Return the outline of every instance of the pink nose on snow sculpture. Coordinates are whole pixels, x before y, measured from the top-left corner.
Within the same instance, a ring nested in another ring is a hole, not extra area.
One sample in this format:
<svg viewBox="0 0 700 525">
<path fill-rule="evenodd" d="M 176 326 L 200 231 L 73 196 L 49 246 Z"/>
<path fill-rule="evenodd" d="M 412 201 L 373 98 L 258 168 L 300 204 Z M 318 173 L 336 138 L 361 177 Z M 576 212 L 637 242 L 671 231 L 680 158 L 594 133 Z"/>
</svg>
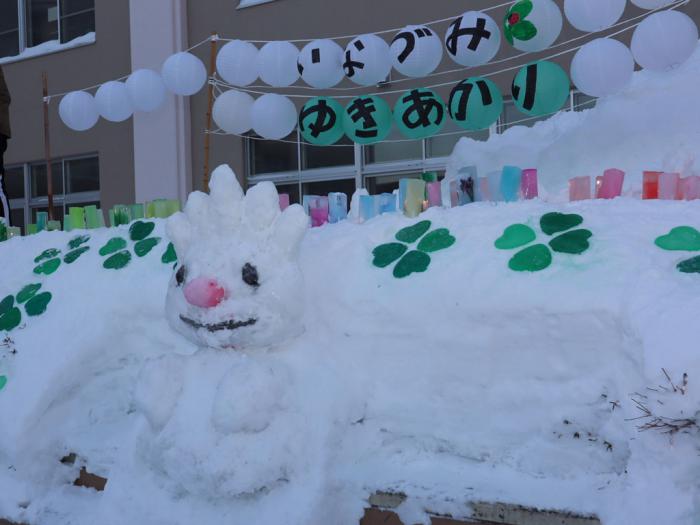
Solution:
<svg viewBox="0 0 700 525">
<path fill-rule="evenodd" d="M 189 282 L 184 289 L 184 294 L 186 299 L 191 305 L 206 308 L 216 307 L 224 298 L 225 294 L 225 289 L 218 284 L 214 279 L 200 277 Z"/>
</svg>

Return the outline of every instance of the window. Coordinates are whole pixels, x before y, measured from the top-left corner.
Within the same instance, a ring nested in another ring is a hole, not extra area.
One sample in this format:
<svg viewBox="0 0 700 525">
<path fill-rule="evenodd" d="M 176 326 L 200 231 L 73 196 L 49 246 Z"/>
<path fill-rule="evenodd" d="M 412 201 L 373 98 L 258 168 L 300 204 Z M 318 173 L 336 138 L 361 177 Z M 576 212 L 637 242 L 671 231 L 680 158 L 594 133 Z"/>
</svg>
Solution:
<svg viewBox="0 0 700 525">
<path fill-rule="evenodd" d="M 347 136 L 343 136 L 334 146 L 315 146 L 304 143 L 302 146 L 302 169 L 310 169 L 331 167 L 338 166 L 350 166 L 354 164 L 354 144 Z"/>
<path fill-rule="evenodd" d="M 298 146 L 296 143 L 296 133 L 285 138 L 284 141 L 273 141 L 263 140 L 256 136 L 252 136 L 246 139 L 248 146 L 248 166 L 250 175 L 256 175 L 264 173 L 273 173 L 298 170 Z"/>
<path fill-rule="evenodd" d="M 574 107 L 572 108 L 576 111 L 582 111 L 588 109 L 594 108 L 596 106 L 597 98 L 596 98 L 579 92 L 575 93 L 573 98 L 574 102 Z"/>
<path fill-rule="evenodd" d="M 89 156 L 63 159 L 52 162 L 52 175 L 54 198 L 54 220 L 62 220 L 69 206 L 84 206 L 92 204 L 99 205 L 99 161 L 97 156 Z M 46 167 L 44 161 L 7 168 L 4 179 L 11 212 L 11 222 L 13 226 L 19 226 L 25 231 L 27 224 L 36 222 L 36 212 L 47 211 L 48 205 Z"/>
<path fill-rule="evenodd" d="M 14 56 L 19 54 L 26 49 L 48 42 L 67 43 L 76 38 L 95 31 L 95 13 L 94 0 L 1 0 L 0 5 L 0 58 Z"/>
</svg>

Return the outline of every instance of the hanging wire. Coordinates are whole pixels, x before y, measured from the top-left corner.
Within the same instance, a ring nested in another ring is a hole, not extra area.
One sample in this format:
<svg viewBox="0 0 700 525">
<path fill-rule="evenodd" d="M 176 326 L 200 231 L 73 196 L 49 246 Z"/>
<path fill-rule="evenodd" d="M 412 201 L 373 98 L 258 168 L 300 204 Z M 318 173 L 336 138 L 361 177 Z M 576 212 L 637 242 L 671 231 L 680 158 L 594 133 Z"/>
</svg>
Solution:
<svg viewBox="0 0 700 525">
<path fill-rule="evenodd" d="M 253 94 L 262 95 L 269 92 L 244 87 L 234 86 L 216 78 L 213 81 L 227 88 L 242 91 Z M 690 0 L 677 0 L 674 4 L 670 4 L 661 8 L 655 9 L 629 20 L 630 21 L 645 18 L 650 14 L 659 10 L 674 9 L 682 5 L 688 4 Z M 580 44 L 546 56 L 539 59 L 542 60 L 549 60 L 576 51 L 586 44 Z M 481 77 L 490 77 L 522 68 L 524 64 L 520 63 L 515 65 L 482 74 Z M 607 35 L 607 37 L 613 37 L 626 32 L 639 26 L 643 20 L 637 22 Z M 361 94 L 364 96 L 398 94 L 406 91 L 402 89 L 365 93 Z M 291 93 L 282 93 L 274 92 L 291 98 L 311 99 L 319 96 L 316 94 L 310 95 Z M 453 81 L 431 84 L 420 87 L 424 88 L 437 88 L 447 86 L 454 85 L 454 79 Z M 335 95 L 334 98 L 341 99 L 351 99 L 359 95 Z M 577 37 L 561 44 L 565 44 L 579 39 L 583 37 Z M 516 58 L 527 54 L 527 53 L 513 57 Z M 415 81 L 417 79 L 406 79 Z"/>
<path fill-rule="evenodd" d="M 105 82 L 84 88 L 82 88 L 61 93 L 55 93 L 48 96 L 44 98 L 44 102 L 50 103 L 51 99 L 55 98 L 62 97 L 74 91 L 89 91 L 100 87 L 107 82 Z M 214 40 L 219 40 L 218 35 L 213 35 L 208 37 L 204 40 L 183 51 L 185 52 L 189 52 L 205 44 Z M 113 80 L 116 81 L 122 81 L 127 79 L 131 75 L 128 74 Z"/>
<path fill-rule="evenodd" d="M 321 37 L 300 39 L 288 40 L 284 40 L 293 43 L 309 42 L 321 38 L 335 40 L 341 40 L 352 39 L 365 33 L 345 35 L 330 37 Z M 486 12 L 496 10 L 516 3 L 519 0 L 510 0 L 510 1 L 500 4 L 488 7 L 480 10 L 482 12 Z M 425 26 L 434 25 L 454 20 L 458 15 L 454 15 L 452 16 L 419 24 L 417 25 Z M 375 35 L 391 33 L 401 30 L 404 26 L 401 27 L 372 32 Z M 273 42 L 276 40 L 251 40 L 245 39 L 245 41 L 252 43 L 259 43 L 261 44 Z M 237 39 L 223 39 L 222 37 L 221 41 L 232 41 Z"/>
</svg>

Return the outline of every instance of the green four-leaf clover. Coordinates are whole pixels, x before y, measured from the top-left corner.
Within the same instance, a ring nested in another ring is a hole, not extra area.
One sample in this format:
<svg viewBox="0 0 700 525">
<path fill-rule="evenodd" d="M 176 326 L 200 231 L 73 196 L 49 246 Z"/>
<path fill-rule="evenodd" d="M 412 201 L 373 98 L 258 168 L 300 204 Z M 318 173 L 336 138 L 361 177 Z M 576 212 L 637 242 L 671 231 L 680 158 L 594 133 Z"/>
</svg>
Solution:
<svg viewBox="0 0 700 525">
<path fill-rule="evenodd" d="M 659 237 L 655 240 L 655 244 L 660 248 L 669 251 L 684 251 L 691 252 L 700 251 L 700 232 L 695 228 L 688 226 L 681 226 L 672 229 L 668 234 Z M 693 257 L 679 262 L 676 267 L 681 273 L 700 273 L 700 256 Z"/>
<path fill-rule="evenodd" d="M 404 278 L 414 273 L 425 272 L 431 263 L 430 253 L 445 249 L 453 245 L 456 241 L 447 228 L 440 228 L 427 233 L 431 226 L 431 221 L 425 220 L 402 229 L 395 235 L 396 242 L 386 243 L 376 247 L 373 251 L 373 265 L 379 268 L 384 268 L 398 261 L 393 270 L 394 278 Z M 416 250 L 409 250 L 409 245 L 419 241 Z"/>
<path fill-rule="evenodd" d="M 505 37 L 512 46 L 514 43 L 514 39 L 522 41 L 526 41 L 530 40 L 536 36 L 538 31 L 535 25 L 525 18 L 533 11 L 533 4 L 531 0 L 520 0 L 511 7 L 505 15 L 503 24 Z"/>
<path fill-rule="evenodd" d="M 509 268 L 514 271 L 525 272 L 534 272 L 543 270 L 550 266 L 552 261 L 552 251 L 567 254 L 581 254 L 590 248 L 589 240 L 593 233 L 586 229 L 571 230 L 583 223 L 583 218 L 576 214 L 564 214 L 555 212 L 543 215 L 540 220 L 540 229 L 549 236 L 561 233 L 549 241 L 548 245 L 542 244 L 535 244 L 527 247 L 516 253 L 509 261 Z M 507 227 L 494 244 L 496 248 L 504 250 L 519 248 L 527 245 L 536 240 L 537 236 L 534 230 L 525 224 L 514 224 Z"/>
</svg>

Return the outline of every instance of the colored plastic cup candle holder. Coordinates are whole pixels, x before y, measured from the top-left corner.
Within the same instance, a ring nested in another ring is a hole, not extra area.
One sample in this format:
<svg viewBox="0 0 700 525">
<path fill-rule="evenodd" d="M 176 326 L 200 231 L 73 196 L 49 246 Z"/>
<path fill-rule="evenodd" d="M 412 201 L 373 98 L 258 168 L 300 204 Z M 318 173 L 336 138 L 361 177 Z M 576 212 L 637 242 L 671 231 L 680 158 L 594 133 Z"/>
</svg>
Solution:
<svg viewBox="0 0 700 525">
<path fill-rule="evenodd" d="M 513 166 L 505 166 L 501 173 L 501 185 L 500 183 L 501 194 L 506 202 L 513 202 L 518 200 L 520 190 L 522 182 L 522 171 L 520 168 Z"/>
<path fill-rule="evenodd" d="M 680 175 L 679 173 L 662 173 L 659 177 L 658 198 L 662 200 L 677 200 L 679 189 Z"/>
<path fill-rule="evenodd" d="M 503 201 L 503 198 L 501 190 L 501 185 L 502 171 L 494 171 L 487 174 L 487 178 L 489 191 L 489 196 L 491 201 L 494 202 Z"/>
<path fill-rule="evenodd" d="M 69 210 L 69 216 L 71 221 L 71 225 L 72 229 L 85 229 L 85 215 L 83 207 L 70 207 Z"/>
<path fill-rule="evenodd" d="M 578 201 L 591 199 L 591 176 L 581 176 L 570 179 L 569 184 L 569 195 L 570 201 Z"/>
<path fill-rule="evenodd" d="M 681 188 L 682 198 L 685 200 L 693 200 L 700 199 L 700 176 L 694 175 L 681 179 Z"/>
<path fill-rule="evenodd" d="M 46 212 L 37 212 L 36 215 L 36 222 L 37 230 L 39 231 L 43 231 L 46 229 L 48 221 L 48 213 Z"/>
<path fill-rule="evenodd" d="M 477 190 L 476 192 L 475 200 L 480 201 L 486 201 L 490 200 L 490 192 L 488 180 L 486 177 L 478 177 L 476 186 Z"/>
<path fill-rule="evenodd" d="M 145 208 L 143 204 L 133 204 L 128 207 L 131 220 L 136 220 L 145 218 Z"/>
<path fill-rule="evenodd" d="M 442 206 L 441 183 L 439 182 L 430 182 L 426 184 L 427 188 L 426 190 L 428 199 L 428 206 L 431 207 L 438 206 Z"/>
<path fill-rule="evenodd" d="M 279 194 L 279 202 L 280 210 L 283 211 L 290 206 L 290 198 L 289 194 Z"/>
<path fill-rule="evenodd" d="M 302 198 L 302 205 L 307 215 L 310 215 L 310 209 L 315 201 L 321 198 L 321 196 L 317 195 L 304 195 Z"/>
<path fill-rule="evenodd" d="M 607 199 L 612 199 L 621 196 L 625 173 L 618 169 L 609 169 L 604 172 L 598 198 Z"/>
<path fill-rule="evenodd" d="M 61 222 L 57 220 L 51 220 L 53 221 L 48 221 L 46 228 L 47 231 L 60 231 L 61 229 Z"/>
<path fill-rule="evenodd" d="M 595 197 L 596 199 L 601 198 L 601 192 L 603 181 L 603 177 L 601 176 L 596 176 L 595 181 Z"/>
<path fill-rule="evenodd" d="M 523 199 L 530 200 L 538 197 L 538 173 L 536 169 L 526 169 L 522 171 L 521 188 L 521 194 Z"/>
<path fill-rule="evenodd" d="M 426 184 L 424 180 L 416 179 L 402 179 L 405 183 L 405 199 L 403 203 L 403 208 L 404 214 L 408 217 L 415 217 L 419 215 L 423 209 L 424 202 L 425 198 Z"/>
<path fill-rule="evenodd" d="M 13 227 L 11 226 L 7 228 L 7 239 L 9 239 L 13 237 L 16 237 L 21 236 L 21 229 L 18 227 Z"/>
<path fill-rule="evenodd" d="M 308 204 L 309 206 L 309 214 L 311 218 L 311 223 L 312 227 L 318 227 L 328 222 L 329 212 L 329 202 L 327 197 L 320 197 L 320 196 L 309 200 Z"/>
<path fill-rule="evenodd" d="M 438 178 L 438 176 L 437 172 L 432 171 L 434 172 L 424 172 L 421 177 L 426 183 L 437 182 Z"/>
<path fill-rule="evenodd" d="M 643 192 L 642 198 L 646 200 L 659 198 L 659 179 L 662 172 L 652 171 L 645 171 L 643 174 Z"/>
<path fill-rule="evenodd" d="M 362 223 L 376 216 L 377 214 L 377 208 L 375 204 L 375 196 L 369 195 L 360 195 L 360 219 Z"/>
<path fill-rule="evenodd" d="M 347 218 L 347 196 L 345 193 L 333 192 L 328 194 L 329 223 L 336 223 Z"/>
<path fill-rule="evenodd" d="M 458 182 L 454 180 L 450 182 L 449 186 L 450 190 L 450 207 L 456 207 L 460 205 L 460 198 Z"/>
<path fill-rule="evenodd" d="M 377 196 L 376 195 L 375 206 L 378 202 L 378 213 L 381 214 L 388 213 L 392 213 L 396 212 L 396 196 L 392 193 L 384 193 Z"/>
</svg>

